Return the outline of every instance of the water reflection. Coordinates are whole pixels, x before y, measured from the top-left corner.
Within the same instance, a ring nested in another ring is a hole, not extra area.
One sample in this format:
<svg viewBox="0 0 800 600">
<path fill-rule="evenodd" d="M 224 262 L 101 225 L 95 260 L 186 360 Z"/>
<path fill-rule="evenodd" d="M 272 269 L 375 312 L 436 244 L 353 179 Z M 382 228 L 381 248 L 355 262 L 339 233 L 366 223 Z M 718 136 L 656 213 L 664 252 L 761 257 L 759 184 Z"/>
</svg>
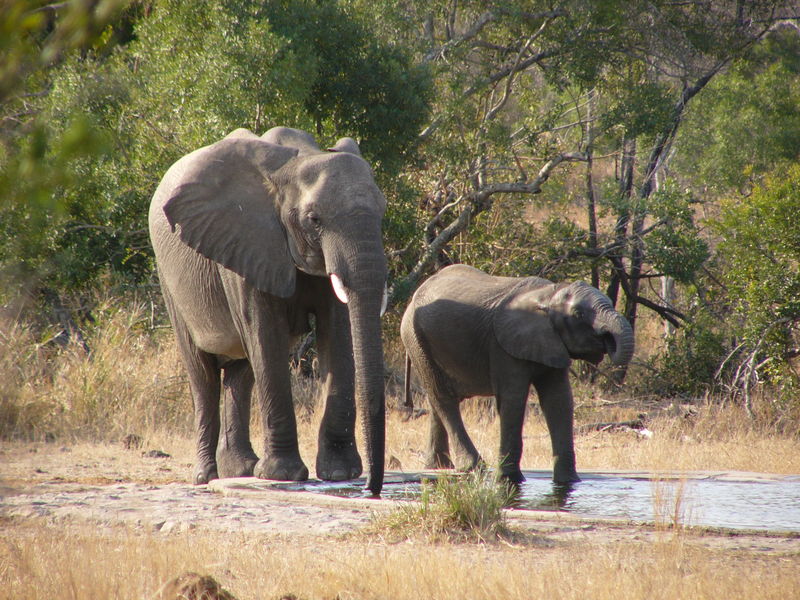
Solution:
<svg viewBox="0 0 800 600">
<path fill-rule="evenodd" d="M 531 510 L 545 510 L 550 511 L 569 510 L 569 505 L 570 497 L 575 489 L 576 483 L 571 483 L 561 484 L 553 482 L 548 482 L 550 489 L 542 493 L 531 494 L 529 482 L 524 482 L 519 484 L 513 484 L 513 488 L 510 492 L 510 497 L 509 507 L 513 508 Z"/>
</svg>

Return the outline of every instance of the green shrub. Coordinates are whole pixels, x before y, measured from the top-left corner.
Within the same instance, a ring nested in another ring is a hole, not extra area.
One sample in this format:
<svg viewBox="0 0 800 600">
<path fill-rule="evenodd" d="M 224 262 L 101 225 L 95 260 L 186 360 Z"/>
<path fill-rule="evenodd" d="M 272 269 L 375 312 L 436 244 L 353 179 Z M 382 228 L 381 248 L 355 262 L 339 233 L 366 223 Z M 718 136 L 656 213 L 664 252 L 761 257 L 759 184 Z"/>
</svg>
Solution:
<svg viewBox="0 0 800 600">
<path fill-rule="evenodd" d="M 477 471 L 463 475 L 446 475 L 433 480 L 423 480 L 420 502 L 401 505 L 396 511 L 374 523 L 375 530 L 405 539 L 419 536 L 434 541 L 466 541 L 489 542 L 513 538 L 517 535 L 509 525 L 503 509 L 511 503 L 514 495 L 509 486 L 496 480 L 495 476 L 485 471 Z"/>
</svg>

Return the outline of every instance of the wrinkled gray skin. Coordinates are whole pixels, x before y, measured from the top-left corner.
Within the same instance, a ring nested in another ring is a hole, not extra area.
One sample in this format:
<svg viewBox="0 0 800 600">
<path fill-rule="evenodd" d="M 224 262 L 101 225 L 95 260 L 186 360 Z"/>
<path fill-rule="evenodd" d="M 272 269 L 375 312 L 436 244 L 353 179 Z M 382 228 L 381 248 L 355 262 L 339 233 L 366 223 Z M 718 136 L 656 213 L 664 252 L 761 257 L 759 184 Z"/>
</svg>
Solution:
<svg viewBox="0 0 800 600">
<path fill-rule="evenodd" d="M 316 476 L 325 480 L 344 480 L 360 476 L 363 467 L 355 443 L 356 404 L 364 427 L 369 489 L 377 495 L 382 487 L 384 462 L 384 422 L 383 359 L 379 319 L 386 278 L 386 263 L 381 240 L 381 222 L 386 203 L 354 141 L 346 137 L 326 152 L 320 149 L 308 133 L 286 128 L 276 128 L 259 137 L 243 128 L 220 141 L 183 157 L 168 170 L 153 197 L 149 214 L 150 232 L 163 294 L 188 374 L 194 404 L 197 441 L 195 483 L 205 483 L 214 478 L 253 475 L 264 479 L 305 480 L 309 471 L 300 457 L 288 366 L 290 339 L 309 330 L 309 315 L 315 314 L 320 367 L 324 384 L 325 410 L 319 432 Z M 265 435 L 261 460 L 256 456 L 249 437 L 249 414 L 252 389 L 260 407 Z M 345 304 L 332 292 L 332 273 L 342 281 L 349 302 Z M 224 392 L 222 417 L 219 408 L 221 386 Z"/>
<path fill-rule="evenodd" d="M 573 401 L 569 378 L 570 359 L 582 359 L 597 364 L 606 353 L 616 365 L 630 362 L 635 346 L 632 331 L 626 319 L 614 310 L 610 300 L 601 292 L 585 283 L 557 284 L 536 277 L 522 278 L 494 277 L 466 265 L 454 265 L 446 268 L 430 278 L 416 291 L 403 316 L 401 334 L 407 354 L 427 393 L 432 409 L 427 468 L 453 467 L 453 459 L 460 470 L 471 470 L 481 463 L 481 457 L 466 432 L 459 410 L 459 401 L 472 396 L 495 396 L 500 420 L 501 475 L 516 484 L 524 480 L 519 466 L 522 450 L 522 429 L 530 384 L 535 388 L 549 429 L 554 459 L 554 481 L 558 483 L 577 481 L 573 440 Z"/>
</svg>

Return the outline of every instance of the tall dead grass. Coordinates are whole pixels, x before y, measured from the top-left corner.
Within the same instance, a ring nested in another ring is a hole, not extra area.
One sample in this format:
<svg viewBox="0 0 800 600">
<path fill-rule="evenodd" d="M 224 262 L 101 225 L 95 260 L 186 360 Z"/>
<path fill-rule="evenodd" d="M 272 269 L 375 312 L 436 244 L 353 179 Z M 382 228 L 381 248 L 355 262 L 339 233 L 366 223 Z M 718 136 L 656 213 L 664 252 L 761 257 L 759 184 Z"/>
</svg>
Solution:
<svg viewBox="0 0 800 600">
<path fill-rule="evenodd" d="M 32 440 L 61 439 L 77 439 L 103 441 L 123 436 L 127 433 L 167 429 L 188 431 L 191 424 L 191 408 L 184 372 L 179 360 L 171 331 L 152 330 L 146 305 L 142 303 L 122 305 L 108 298 L 100 303 L 94 312 L 97 324 L 87 329 L 86 340 L 91 350 L 88 355 L 78 342 L 62 347 L 47 341 L 42 342 L 33 328 L 19 322 L 6 319 L 0 320 L 0 338 L 5 346 L 0 358 L 0 438 L 19 438 Z"/>
</svg>

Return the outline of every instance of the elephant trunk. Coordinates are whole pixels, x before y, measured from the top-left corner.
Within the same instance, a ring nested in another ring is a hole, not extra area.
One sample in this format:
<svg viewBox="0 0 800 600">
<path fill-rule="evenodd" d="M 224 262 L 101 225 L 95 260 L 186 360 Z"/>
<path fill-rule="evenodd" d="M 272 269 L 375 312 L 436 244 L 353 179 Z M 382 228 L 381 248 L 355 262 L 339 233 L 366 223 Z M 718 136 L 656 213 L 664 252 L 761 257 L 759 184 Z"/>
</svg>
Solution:
<svg viewBox="0 0 800 600">
<path fill-rule="evenodd" d="M 375 495 L 379 494 L 383 485 L 385 446 L 385 421 L 384 372 L 379 316 L 381 297 L 380 292 L 375 298 L 361 298 L 358 293 L 350 302 L 350 314 L 355 374 L 355 395 L 356 405 L 361 417 L 365 443 L 365 450 L 368 468 L 367 488 Z"/>
<path fill-rule="evenodd" d="M 634 349 L 634 333 L 627 319 L 619 313 L 613 310 L 603 310 L 595 319 L 595 330 L 602 335 L 606 346 L 606 352 L 614 365 L 624 365 L 629 363 L 633 355 Z"/>
<path fill-rule="evenodd" d="M 367 487 L 375 496 L 381 492 L 384 476 L 385 428 L 384 371 L 380 317 L 386 278 L 386 262 L 381 241 L 377 239 L 358 242 L 356 247 L 345 251 L 341 263 L 327 253 L 328 270 L 332 273 L 342 271 L 341 275 L 349 312 L 355 376 L 355 399 L 364 435 L 366 460 L 368 469 Z M 361 231 L 370 231 L 368 224 L 362 224 Z"/>
</svg>

